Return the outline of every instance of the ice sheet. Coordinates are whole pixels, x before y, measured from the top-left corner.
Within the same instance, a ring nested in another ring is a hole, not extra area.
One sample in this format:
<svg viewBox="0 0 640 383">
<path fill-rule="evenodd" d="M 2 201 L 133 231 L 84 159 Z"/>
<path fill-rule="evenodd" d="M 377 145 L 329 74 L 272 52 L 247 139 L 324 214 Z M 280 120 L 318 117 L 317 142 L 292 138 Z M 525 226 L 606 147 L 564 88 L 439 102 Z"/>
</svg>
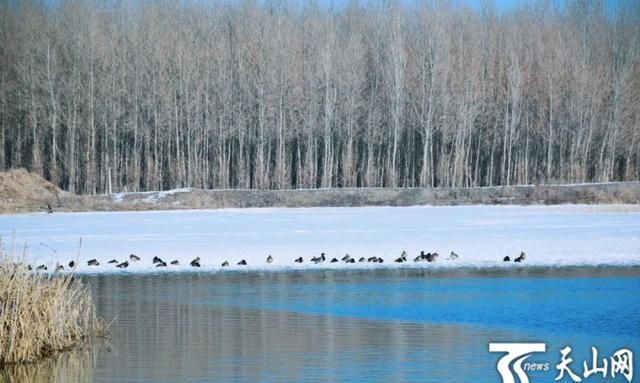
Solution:
<svg viewBox="0 0 640 383">
<path fill-rule="evenodd" d="M 640 265 L 640 210 L 635 206 L 612 205 L 606 206 L 563 205 L 554 206 L 369 207 L 365 208 L 288 208 L 79 213 L 29 214 L 0 216 L 0 231 L 6 252 L 22 259 L 25 244 L 28 248 L 25 261 L 33 265 L 47 264 L 50 271 L 58 262 L 67 268 L 68 261 L 77 260 L 79 272 L 124 272 L 108 262 L 111 258 L 123 262 L 133 253 L 143 258 L 140 262 L 131 262 L 125 272 L 174 271 L 194 271 L 188 264 L 196 257 L 202 257 L 202 270 L 221 270 L 222 262 L 229 261 L 229 270 L 301 268 L 410 267 L 493 267 L 608 265 Z M 376 256 L 384 258 L 385 264 L 354 264 L 336 263 L 310 264 L 309 259 L 325 252 L 328 258 L 340 259 L 347 253 L 355 258 Z M 413 259 L 421 250 L 440 253 L 435 263 L 414 263 Z M 168 263 L 177 259 L 181 265 L 159 270 L 150 262 L 155 255 Z M 515 258 L 523 250 L 527 256 L 524 265 L 501 262 L 505 255 Z M 400 264 L 393 262 L 404 249 L 409 255 L 409 262 Z M 94 257 L 100 261 L 100 267 L 90 267 L 85 263 Z M 446 260 L 452 250 L 460 256 L 457 260 Z M 270 265 L 264 261 L 271 254 L 275 260 Z M 293 262 L 300 255 L 305 261 L 301 264 Z M 247 260 L 248 266 L 236 265 L 242 259 Z"/>
</svg>

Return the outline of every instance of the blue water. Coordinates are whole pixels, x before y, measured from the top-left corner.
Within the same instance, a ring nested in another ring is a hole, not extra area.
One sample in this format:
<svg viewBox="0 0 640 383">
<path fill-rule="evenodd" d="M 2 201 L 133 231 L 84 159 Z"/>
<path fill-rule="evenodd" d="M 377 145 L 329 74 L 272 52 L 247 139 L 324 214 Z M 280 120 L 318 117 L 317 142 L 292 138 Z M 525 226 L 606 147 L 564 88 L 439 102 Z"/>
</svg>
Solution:
<svg viewBox="0 0 640 383">
<path fill-rule="evenodd" d="M 562 347 L 572 347 L 573 370 L 581 375 L 583 361 L 591 359 L 591 347 L 597 347 L 600 360 L 625 347 L 640 353 L 640 271 L 636 268 L 540 268 L 512 270 L 456 270 L 450 271 L 394 270 L 259 272 L 109 276 L 87 277 L 94 289 L 99 310 L 106 318 L 117 315 L 110 341 L 117 352 L 98 357 L 95 381 L 146 381 L 332 381 L 500 382 L 495 363 L 502 355 L 488 352 L 488 342 L 545 342 L 548 352 L 532 355 L 530 362 L 548 363 L 548 371 L 528 373 L 532 382 L 554 381 Z M 616 379 L 591 376 L 589 382 L 622 381 L 620 375 Z"/>
<path fill-rule="evenodd" d="M 596 347 L 602 360 L 624 346 L 640 353 L 640 268 L 520 268 L 516 270 L 341 270 L 273 272 L 168 273 L 145 275 L 107 275 L 82 277 L 91 284 L 100 316 L 114 318 L 107 346 L 101 346 L 87 362 L 68 364 L 93 366 L 84 375 L 97 382 L 391 382 L 501 382 L 495 366 L 501 354 L 487 352 L 489 342 L 545 342 L 548 351 L 533 354 L 528 362 L 548 363 L 548 371 L 528 372 L 531 382 L 553 382 L 557 374 L 556 366 L 560 361 L 560 348 L 571 346 L 572 371 L 582 375 L 584 360 L 591 360 L 591 347 Z M 619 374 L 615 379 L 590 376 L 585 382 L 626 382 Z M 639 370 L 636 353 L 635 370 Z"/>
<path fill-rule="evenodd" d="M 332 279 L 330 285 L 313 281 L 297 280 L 289 285 L 290 293 L 280 295 L 281 283 L 268 284 L 260 293 L 275 296 L 273 300 L 264 301 L 252 286 L 234 284 L 224 286 L 235 291 L 219 304 L 248 308 L 274 310 L 316 315 L 344 316 L 372 320 L 392 320 L 425 323 L 463 324 L 548 335 L 594 335 L 638 339 L 640 326 L 640 279 L 636 276 L 564 278 L 536 277 L 468 277 L 434 278 L 400 274 L 372 275 L 365 272 Z"/>
</svg>

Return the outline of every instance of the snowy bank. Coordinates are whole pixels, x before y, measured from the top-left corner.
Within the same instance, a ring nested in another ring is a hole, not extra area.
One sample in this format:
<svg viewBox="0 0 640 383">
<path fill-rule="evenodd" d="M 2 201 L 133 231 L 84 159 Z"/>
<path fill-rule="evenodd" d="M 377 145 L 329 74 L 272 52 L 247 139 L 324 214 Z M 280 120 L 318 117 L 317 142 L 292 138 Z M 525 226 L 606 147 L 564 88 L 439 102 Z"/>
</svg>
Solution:
<svg viewBox="0 0 640 383">
<path fill-rule="evenodd" d="M 29 214 L 0 217 L 0 230 L 7 253 L 22 254 L 22 247 L 26 245 L 28 249 L 26 262 L 35 265 L 46 264 L 51 271 L 58 262 L 67 268 L 70 261 L 75 260 L 79 272 L 142 272 L 159 271 L 151 261 L 155 255 L 168 263 L 178 259 L 180 266 L 170 266 L 160 271 L 193 271 L 189 264 L 192 259 L 200 256 L 202 266 L 199 270 L 221 270 L 222 262 L 229 261 L 229 269 L 250 269 L 393 267 L 523 267 L 514 263 L 504 264 L 501 259 L 508 254 L 512 259 L 523 251 L 527 253 L 526 266 L 640 265 L 640 212 L 636 206 L 614 205 L 562 205 L 553 206 L 370 207 L 366 208 L 279 208 L 133 212 Z M 356 259 L 375 256 L 384 258 L 385 264 L 357 264 L 334 263 L 312 264 L 308 261 L 322 252 L 339 260 L 347 253 Z M 434 263 L 413 263 L 413 259 L 421 250 L 440 253 L 440 258 Z M 131 253 L 143 258 L 123 271 L 106 262 L 114 258 L 121 262 L 128 259 Z M 409 255 L 409 262 L 401 264 L 392 262 L 404 249 Z M 87 261 L 95 258 L 101 263 L 99 267 L 88 267 Z M 461 256 L 456 260 L 445 260 L 452 250 Z M 271 254 L 274 260 L 269 264 L 264 260 Z M 293 262 L 297 257 L 303 257 L 303 264 Z M 236 265 L 243 259 L 247 261 L 247 266 Z M 15 250 L 11 244 L 15 229 Z"/>
</svg>

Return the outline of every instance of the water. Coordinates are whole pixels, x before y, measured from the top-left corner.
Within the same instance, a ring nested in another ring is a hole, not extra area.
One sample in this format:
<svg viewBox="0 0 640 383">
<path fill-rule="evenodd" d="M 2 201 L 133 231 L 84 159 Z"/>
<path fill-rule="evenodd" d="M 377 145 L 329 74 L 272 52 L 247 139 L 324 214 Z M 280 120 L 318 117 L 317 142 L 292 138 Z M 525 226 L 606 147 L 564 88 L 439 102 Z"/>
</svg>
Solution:
<svg viewBox="0 0 640 383">
<path fill-rule="evenodd" d="M 559 350 L 566 345 L 572 346 L 573 370 L 581 375 L 582 361 L 591 358 L 590 347 L 596 346 L 602 359 L 624 346 L 640 353 L 640 268 L 529 268 L 508 270 L 395 270 L 184 273 L 83 276 L 92 286 L 100 315 L 114 320 L 108 342 L 99 344 L 87 351 L 88 362 L 67 364 L 60 368 L 69 370 L 70 381 L 173 382 L 235 381 L 242 382 L 336 382 L 340 381 L 421 382 L 500 382 L 495 365 L 501 355 L 487 352 L 489 341 L 520 342 L 538 341 L 547 343 L 547 352 L 533 355 L 529 361 L 550 363 L 550 371 L 529 373 L 532 382 L 553 381 L 557 374 L 555 367 L 560 360 Z M 600 381 L 592 375 L 588 382 Z M 619 378 L 601 381 L 623 381 Z"/>
</svg>

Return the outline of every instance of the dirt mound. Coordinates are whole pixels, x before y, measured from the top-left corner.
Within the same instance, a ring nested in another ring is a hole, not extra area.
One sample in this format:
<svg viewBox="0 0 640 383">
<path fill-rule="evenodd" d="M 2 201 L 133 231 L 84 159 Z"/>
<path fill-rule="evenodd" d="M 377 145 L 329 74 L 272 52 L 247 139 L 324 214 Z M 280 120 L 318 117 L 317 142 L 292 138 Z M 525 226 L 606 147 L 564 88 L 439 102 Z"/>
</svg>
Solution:
<svg viewBox="0 0 640 383">
<path fill-rule="evenodd" d="M 0 172 L 0 200 L 3 205 L 25 205 L 54 203 L 58 198 L 60 191 L 57 187 L 40 176 L 23 169 L 14 169 L 6 172 Z"/>
</svg>

